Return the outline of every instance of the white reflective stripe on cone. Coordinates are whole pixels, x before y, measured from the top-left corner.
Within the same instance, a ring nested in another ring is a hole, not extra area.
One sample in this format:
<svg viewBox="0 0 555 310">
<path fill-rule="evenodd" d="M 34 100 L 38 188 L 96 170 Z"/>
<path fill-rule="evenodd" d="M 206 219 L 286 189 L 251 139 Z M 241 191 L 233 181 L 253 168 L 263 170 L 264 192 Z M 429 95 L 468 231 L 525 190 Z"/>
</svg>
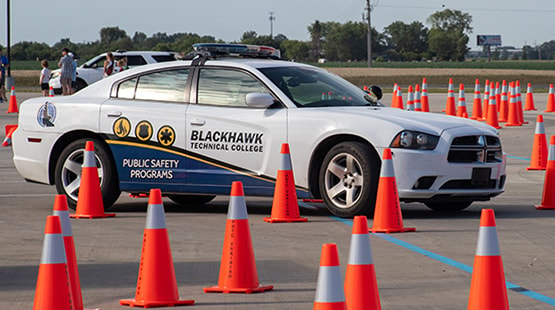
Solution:
<svg viewBox="0 0 555 310">
<path fill-rule="evenodd" d="M 555 161 L 555 145 L 550 144 L 549 146 L 548 155 L 548 161 Z"/>
<path fill-rule="evenodd" d="M 71 224 L 69 216 L 69 211 L 59 211 L 57 210 L 53 212 L 53 215 L 59 216 L 61 224 L 63 237 L 67 237 L 72 236 L 72 231 Z"/>
<path fill-rule="evenodd" d="M 536 125 L 535 130 L 535 134 L 545 134 L 545 132 L 544 123 L 542 122 L 537 122 Z"/>
<path fill-rule="evenodd" d="M 278 170 L 283 170 L 288 171 L 292 170 L 290 154 L 281 154 L 281 160 L 280 169 Z"/>
<path fill-rule="evenodd" d="M 479 238 L 476 250 L 476 256 L 500 256 L 500 252 L 497 234 L 496 227 L 494 226 L 481 226 L 479 230 Z"/>
<path fill-rule="evenodd" d="M 349 258 L 348 264 L 353 265 L 369 265 L 373 264 L 370 240 L 369 238 L 369 234 L 352 234 L 350 247 Z"/>
<path fill-rule="evenodd" d="M 319 270 L 317 286 L 316 291 L 315 302 L 330 302 L 344 302 L 345 298 L 343 288 L 341 281 L 340 266 L 321 266 Z"/>
<path fill-rule="evenodd" d="M 96 167 L 96 159 L 95 161 L 94 151 L 84 151 L 84 159 L 82 167 Z"/>
<path fill-rule="evenodd" d="M 394 173 L 394 169 L 392 161 L 388 159 L 383 161 L 383 165 L 381 170 L 380 177 L 394 177 L 395 175 Z"/>
<path fill-rule="evenodd" d="M 237 220 L 248 219 L 247 209 L 246 208 L 244 196 L 230 196 L 230 200 L 228 214 L 227 219 L 233 220 Z"/>
<path fill-rule="evenodd" d="M 43 247 L 43 251 L 41 259 L 41 264 L 56 264 L 67 263 L 65 250 L 64 245 L 63 238 L 61 234 L 45 234 L 44 239 Z"/>
<path fill-rule="evenodd" d="M 148 204 L 147 217 L 145 227 L 147 229 L 164 229 L 166 228 L 166 224 L 164 212 L 164 208 L 163 204 L 150 204 L 149 206 Z"/>
</svg>

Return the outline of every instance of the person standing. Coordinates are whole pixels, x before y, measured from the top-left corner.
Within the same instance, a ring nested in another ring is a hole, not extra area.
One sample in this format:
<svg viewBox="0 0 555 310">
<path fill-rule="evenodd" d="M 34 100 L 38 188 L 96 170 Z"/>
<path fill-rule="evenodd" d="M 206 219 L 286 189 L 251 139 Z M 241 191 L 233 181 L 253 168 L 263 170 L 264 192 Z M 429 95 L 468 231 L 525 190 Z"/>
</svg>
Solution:
<svg viewBox="0 0 555 310">
<path fill-rule="evenodd" d="M 106 59 L 104 63 L 104 67 L 103 76 L 105 78 L 109 76 L 113 73 L 115 65 L 114 61 L 114 57 L 111 51 L 106 54 Z"/>
<path fill-rule="evenodd" d="M 61 81 L 63 95 L 71 95 L 72 91 L 71 85 L 73 68 L 73 59 L 68 55 L 69 51 L 68 48 L 62 48 L 62 56 L 58 64 L 61 69 L 60 81 Z"/>
<path fill-rule="evenodd" d="M 72 58 L 72 78 L 71 87 L 71 91 L 72 95 L 77 89 L 76 78 L 77 72 L 76 74 L 77 68 L 77 63 L 75 59 L 74 55 L 71 51 L 67 54 Z"/>
<path fill-rule="evenodd" d="M 9 62 L 7 57 L 3 55 L 2 56 L 2 51 L 0 48 L 0 99 L 0 103 L 4 101 L 4 100 L 7 101 L 6 94 L 5 84 L 6 80 L 6 70 L 9 66 Z"/>
<path fill-rule="evenodd" d="M 41 63 L 42 68 L 39 80 L 39 82 L 43 95 L 43 96 L 48 97 L 49 95 L 49 87 L 50 71 L 48 68 L 49 64 L 47 60 L 42 60 Z"/>
</svg>

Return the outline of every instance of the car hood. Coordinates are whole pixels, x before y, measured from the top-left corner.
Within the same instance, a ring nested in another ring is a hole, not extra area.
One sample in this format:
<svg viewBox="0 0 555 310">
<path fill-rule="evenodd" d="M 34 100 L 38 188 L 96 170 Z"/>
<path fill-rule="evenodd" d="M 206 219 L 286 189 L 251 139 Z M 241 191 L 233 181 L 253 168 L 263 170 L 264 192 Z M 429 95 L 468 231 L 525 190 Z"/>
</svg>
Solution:
<svg viewBox="0 0 555 310">
<path fill-rule="evenodd" d="M 493 127 L 477 121 L 454 116 L 449 116 L 442 114 L 423 112 L 407 111 L 396 108 L 382 107 L 349 107 L 339 108 L 336 107 L 332 108 L 324 108 L 337 117 L 341 117 L 351 122 L 354 120 L 363 121 L 373 121 L 374 127 L 382 125 L 390 129 L 401 131 L 402 129 L 419 131 L 431 134 L 439 135 L 446 130 L 456 128 L 469 128 L 469 131 L 476 131 L 485 132 L 494 135 L 498 134 L 497 130 Z"/>
</svg>

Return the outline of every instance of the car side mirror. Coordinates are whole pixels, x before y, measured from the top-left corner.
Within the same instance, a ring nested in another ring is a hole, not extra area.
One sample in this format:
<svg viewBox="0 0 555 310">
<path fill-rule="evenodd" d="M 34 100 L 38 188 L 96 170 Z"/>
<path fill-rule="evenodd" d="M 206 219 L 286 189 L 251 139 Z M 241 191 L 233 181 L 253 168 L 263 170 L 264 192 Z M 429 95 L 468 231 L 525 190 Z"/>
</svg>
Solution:
<svg viewBox="0 0 555 310">
<path fill-rule="evenodd" d="M 248 93 L 245 98 L 247 106 L 251 107 L 262 108 L 267 108 L 273 104 L 275 100 L 272 96 L 266 93 Z"/>
</svg>

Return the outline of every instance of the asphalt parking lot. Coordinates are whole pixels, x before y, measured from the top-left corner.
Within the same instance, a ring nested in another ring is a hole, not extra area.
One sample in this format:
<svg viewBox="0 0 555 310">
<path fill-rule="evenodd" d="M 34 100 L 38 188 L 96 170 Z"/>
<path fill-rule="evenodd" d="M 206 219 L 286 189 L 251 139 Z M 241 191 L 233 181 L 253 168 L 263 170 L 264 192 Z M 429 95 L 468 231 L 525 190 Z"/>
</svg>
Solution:
<svg viewBox="0 0 555 310">
<path fill-rule="evenodd" d="M 375 234 L 370 237 L 382 309 L 467 309 L 472 267 L 475 255 L 481 208 L 494 209 L 501 253 L 507 282 L 509 303 L 512 309 L 555 309 L 555 210 L 536 210 L 533 205 L 541 203 L 545 171 L 527 171 L 532 148 L 536 116 L 546 108 L 547 94 L 535 94 L 537 111 L 526 111 L 524 117 L 528 124 L 500 129 L 504 150 L 507 154 L 507 180 L 505 193 L 491 201 L 475 203 L 466 210 L 456 213 L 440 213 L 432 211 L 422 204 L 402 204 L 404 226 L 416 228 L 416 232 L 389 235 Z M 311 309 L 314 301 L 322 243 L 337 243 L 342 273 L 344 277 L 351 236 L 351 221 L 330 216 L 321 204 L 301 203 L 301 216 L 309 218 L 307 223 L 268 224 L 262 220 L 271 213 L 271 198 L 246 197 L 251 234 L 260 285 L 274 285 L 274 290 L 256 294 L 206 294 L 202 288 L 217 285 L 229 197 L 220 197 L 206 206 L 184 209 L 165 199 L 166 218 L 180 298 L 195 300 L 194 309 Z M 143 198 L 131 198 L 123 194 L 112 210 L 117 217 L 102 219 L 71 219 L 85 308 L 120 309 L 119 300 L 133 298 L 135 294 L 146 214 L 147 200 Z M 32 309 L 43 240 L 46 216 L 51 214 L 56 190 L 49 186 L 27 183 L 18 175 L 11 160 L 12 150 L 4 147 L 0 151 L 0 309 Z M 444 108 L 446 94 L 430 94 L 431 110 L 438 113 Z M 555 135 L 555 113 L 542 113 L 547 136 Z M 17 114 L 6 114 L 7 104 L 0 106 L 0 126 L 17 123 Z M 18 93 L 18 102 L 38 94 Z M 472 96 L 467 94 L 467 108 L 471 111 Z M 390 93 L 382 101 L 389 105 Z"/>
</svg>

